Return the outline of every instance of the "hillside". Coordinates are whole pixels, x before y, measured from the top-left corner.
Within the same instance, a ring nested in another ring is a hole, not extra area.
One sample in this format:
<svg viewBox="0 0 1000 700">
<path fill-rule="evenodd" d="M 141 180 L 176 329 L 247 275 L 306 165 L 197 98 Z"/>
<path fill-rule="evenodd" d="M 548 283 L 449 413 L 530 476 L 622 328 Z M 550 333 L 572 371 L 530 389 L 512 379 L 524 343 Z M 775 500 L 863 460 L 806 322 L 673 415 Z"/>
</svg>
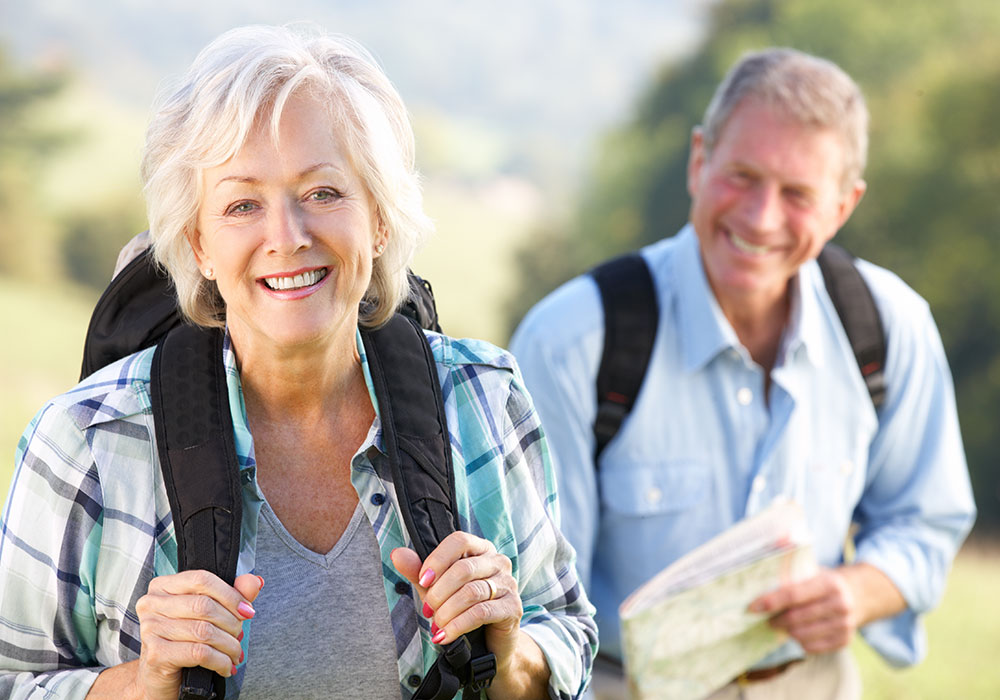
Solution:
<svg viewBox="0 0 1000 700">
<path fill-rule="evenodd" d="M 74 385 L 79 375 L 83 341 L 91 308 L 95 300 L 92 293 L 67 286 L 29 286 L 0 275 L 0 317 L 4 322 L 5 342 L 0 343 L 0 386 L 5 387 L 0 417 L 0 496 L 5 502 L 17 441 L 26 425 L 46 400 Z"/>
</svg>

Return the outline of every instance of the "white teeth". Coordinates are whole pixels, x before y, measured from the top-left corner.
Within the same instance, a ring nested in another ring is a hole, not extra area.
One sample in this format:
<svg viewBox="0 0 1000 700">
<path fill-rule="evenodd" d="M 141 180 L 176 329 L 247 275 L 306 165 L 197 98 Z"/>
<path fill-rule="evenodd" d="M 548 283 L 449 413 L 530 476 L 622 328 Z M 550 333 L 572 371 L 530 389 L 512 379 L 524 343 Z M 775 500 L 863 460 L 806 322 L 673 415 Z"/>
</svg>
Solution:
<svg viewBox="0 0 1000 700">
<path fill-rule="evenodd" d="M 754 245 L 736 235 L 731 232 L 729 238 L 737 249 L 750 254 L 759 255 L 766 253 L 769 250 L 767 246 L 763 245 Z"/>
<path fill-rule="evenodd" d="M 264 279 L 265 284 L 273 290 L 291 290 L 310 286 L 315 284 L 327 275 L 326 267 L 291 276 L 279 277 L 269 277 Z"/>
</svg>

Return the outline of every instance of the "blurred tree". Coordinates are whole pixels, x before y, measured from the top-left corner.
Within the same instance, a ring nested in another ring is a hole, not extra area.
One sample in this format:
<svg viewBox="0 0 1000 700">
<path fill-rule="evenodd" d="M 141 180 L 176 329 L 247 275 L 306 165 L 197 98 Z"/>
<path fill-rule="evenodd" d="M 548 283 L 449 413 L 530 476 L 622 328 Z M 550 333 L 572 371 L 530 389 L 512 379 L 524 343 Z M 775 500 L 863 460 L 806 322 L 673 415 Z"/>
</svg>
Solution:
<svg viewBox="0 0 1000 700">
<path fill-rule="evenodd" d="M 511 328 L 532 304 L 560 283 L 602 259 L 673 234 L 687 219 L 686 167 L 690 129 L 699 122 L 713 90 L 731 64 L 745 51 L 771 45 L 791 46 L 834 60 L 858 81 L 867 96 L 872 117 L 867 196 L 838 239 L 861 256 L 894 270 L 928 300 L 938 321 L 954 374 L 966 447 L 980 511 L 979 528 L 1000 528 L 1000 470 L 995 469 L 1000 441 L 1000 275 L 996 271 L 1000 233 L 1000 46 L 1000 4 L 969 0 L 940 3 L 935 0 L 817 3 L 812 0 L 725 0 L 712 7 L 706 37 L 695 53 L 681 62 L 665 66 L 636 107 L 633 120 L 606 136 L 573 219 L 563 227 L 549 223 L 547 243 L 532 239 L 517 296 L 509 303 Z"/>
<path fill-rule="evenodd" d="M 63 264 L 70 278 L 79 283 L 102 292 L 110 280 L 120 250 L 134 235 L 146 228 L 145 211 L 142 201 L 138 198 L 128 198 L 120 194 L 115 201 L 109 202 L 90 212 L 79 212 L 63 224 L 63 235 L 60 248 Z"/>
<path fill-rule="evenodd" d="M 41 169 L 50 156 L 73 138 L 70 134 L 38 127 L 38 110 L 62 89 L 67 79 L 60 73 L 29 73 L 15 70 L 0 47 L 0 273 L 29 276 L 51 272 L 53 264 L 57 262 L 54 246 L 45 245 L 53 237 L 42 229 L 50 225 L 42 213 L 44 204 L 34 199 L 35 184 L 40 176 Z"/>
</svg>

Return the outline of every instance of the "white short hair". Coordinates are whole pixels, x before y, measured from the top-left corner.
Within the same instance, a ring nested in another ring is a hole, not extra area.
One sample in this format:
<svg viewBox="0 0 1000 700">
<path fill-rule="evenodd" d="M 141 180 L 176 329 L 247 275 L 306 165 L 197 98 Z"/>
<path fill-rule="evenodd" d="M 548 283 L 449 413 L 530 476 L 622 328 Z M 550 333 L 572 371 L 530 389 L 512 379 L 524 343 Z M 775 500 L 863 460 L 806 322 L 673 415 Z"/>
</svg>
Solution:
<svg viewBox="0 0 1000 700">
<path fill-rule="evenodd" d="M 228 161 L 240 151 L 256 125 L 269 123 L 276 138 L 282 109 L 293 92 L 304 89 L 329 105 L 335 128 L 351 162 L 374 201 L 379 224 L 389 234 L 383 254 L 375 259 L 360 318 L 362 325 L 377 326 L 385 322 L 408 295 L 407 269 L 416 251 L 434 229 L 425 213 L 415 159 L 413 131 L 402 99 L 370 54 L 351 39 L 300 26 L 249 26 L 225 32 L 201 51 L 182 80 L 160 96 L 147 132 L 141 170 L 146 199 L 152 245 L 156 259 L 168 271 L 176 287 L 182 312 L 193 322 L 211 327 L 224 324 L 224 305 L 214 282 L 203 279 L 186 237 L 196 226 L 203 170 Z"/>
<path fill-rule="evenodd" d="M 844 159 L 841 185 L 846 188 L 862 177 L 867 157 L 869 115 L 861 89 L 843 70 L 831 61 L 788 48 L 770 48 L 745 54 L 729 71 L 716 90 L 705 114 L 702 127 L 705 148 L 710 153 L 732 113 L 741 102 L 748 99 L 756 100 L 776 109 L 789 118 L 803 125 L 832 129 L 841 135 L 844 146 Z"/>
</svg>

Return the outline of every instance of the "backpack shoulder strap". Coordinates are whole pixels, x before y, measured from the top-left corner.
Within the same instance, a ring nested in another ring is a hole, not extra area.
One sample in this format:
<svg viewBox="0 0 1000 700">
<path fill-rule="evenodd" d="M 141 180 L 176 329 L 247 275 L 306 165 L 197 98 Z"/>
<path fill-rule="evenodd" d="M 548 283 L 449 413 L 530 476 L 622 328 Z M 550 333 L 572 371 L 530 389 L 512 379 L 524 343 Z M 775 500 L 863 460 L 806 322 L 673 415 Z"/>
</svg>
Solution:
<svg viewBox="0 0 1000 700">
<path fill-rule="evenodd" d="M 603 450 L 619 430 L 626 416 L 633 407 L 648 367 L 656 335 L 659 316 L 659 308 L 653 280 L 647 264 L 639 253 L 630 253 L 599 265 L 590 272 L 597 284 L 601 294 L 605 323 L 604 348 L 596 381 L 597 399 L 597 411 L 593 428 L 596 442 L 595 465 L 599 464 L 599 458 Z"/>
<path fill-rule="evenodd" d="M 444 414 L 443 401 L 431 349 L 419 326 L 409 319 L 397 314 L 379 329 L 361 331 L 380 413 L 384 441 L 406 526 L 420 559 L 426 558 L 439 542 L 457 529 L 453 507 L 455 496 L 450 446 Z"/>
<path fill-rule="evenodd" d="M 381 328 L 361 332 L 380 412 L 384 442 L 403 519 L 420 559 L 425 559 L 445 537 L 458 529 L 450 440 L 436 365 L 428 342 L 418 322 L 397 313 Z M 440 700 L 452 698 L 461 687 L 465 687 L 464 697 L 478 697 L 478 693 L 490 685 L 496 670 L 495 656 L 486 648 L 484 631 L 480 628 L 449 644 L 430 670 L 413 697 Z"/>
<path fill-rule="evenodd" d="M 847 250 L 828 242 L 817 258 L 826 287 L 848 338 L 872 401 L 876 409 L 880 408 L 886 397 L 886 384 L 884 370 L 887 353 L 887 343 L 883 325 L 871 292 L 854 263 L 854 258 Z"/>
<path fill-rule="evenodd" d="M 222 353 L 223 333 L 217 329 L 208 330 L 189 325 L 180 325 L 168 333 L 154 352 L 151 380 L 151 398 L 158 453 L 175 529 L 179 570 L 202 569 L 211 571 L 231 585 L 234 581 L 239 550 L 242 510 L 241 489 Z M 180 699 L 224 697 L 224 680 L 215 672 L 200 667 L 184 669 Z"/>
</svg>

